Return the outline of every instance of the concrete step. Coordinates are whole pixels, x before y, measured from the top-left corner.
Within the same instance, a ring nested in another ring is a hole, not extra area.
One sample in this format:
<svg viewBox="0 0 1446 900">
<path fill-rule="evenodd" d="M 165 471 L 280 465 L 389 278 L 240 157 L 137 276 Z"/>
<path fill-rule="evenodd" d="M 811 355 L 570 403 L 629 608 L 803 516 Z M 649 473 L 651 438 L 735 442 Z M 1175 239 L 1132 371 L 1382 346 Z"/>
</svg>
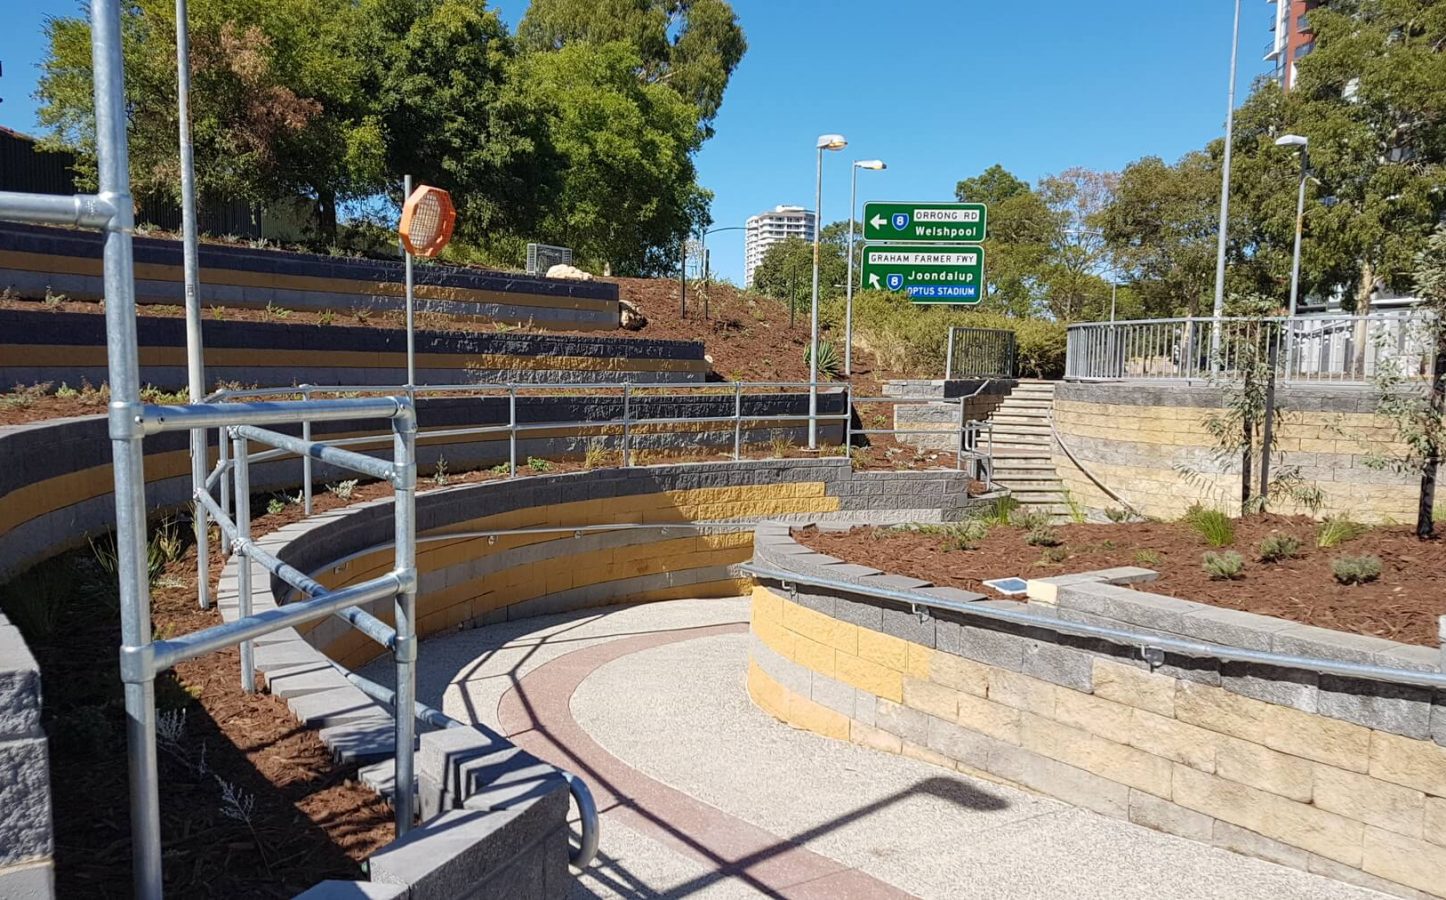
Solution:
<svg viewBox="0 0 1446 900">
<path fill-rule="evenodd" d="M 997 413 L 989 419 L 998 431 L 1000 426 L 1013 425 L 1048 429 L 1051 425 L 1048 415 L 1032 415 L 1017 413 L 1007 413 L 1001 414 Z"/>
<path fill-rule="evenodd" d="M 1039 471 L 1054 474 L 1056 470 L 1052 457 L 1043 453 L 1032 455 L 1000 455 L 995 457 L 994 462 L 996 469 L 1007 469 L 1023 471 Z"/>
<path fill-rule="evenodd" d="M 1020 397 L 1010 396 L 1003 401 L 998 408 L 999 410 L 1018 409 L 1036 409 L 1046 411 L 1052 410 L 1053 402 L 1051 398 L 1039 397 Z"/>
</svg>

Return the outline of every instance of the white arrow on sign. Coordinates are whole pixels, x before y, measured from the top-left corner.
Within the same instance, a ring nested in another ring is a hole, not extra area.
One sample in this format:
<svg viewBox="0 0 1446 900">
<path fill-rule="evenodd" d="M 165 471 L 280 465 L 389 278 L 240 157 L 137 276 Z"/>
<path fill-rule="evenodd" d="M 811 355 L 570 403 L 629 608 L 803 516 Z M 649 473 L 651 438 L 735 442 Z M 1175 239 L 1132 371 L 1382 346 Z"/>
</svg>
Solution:
<svg viewBox="0 0 1446 900">
<path fill-rule="evenodd" d="M 872 273 L 869 275 L 870 287 L 876 290 L 881 289 L 881 284 L 878 275 Z"/>
<path fill-rule="evenodd" d="M 870 221 L 871 225 L 876 228 L 881 228 L 889 221 L 877 214 Z"/>
</svg>

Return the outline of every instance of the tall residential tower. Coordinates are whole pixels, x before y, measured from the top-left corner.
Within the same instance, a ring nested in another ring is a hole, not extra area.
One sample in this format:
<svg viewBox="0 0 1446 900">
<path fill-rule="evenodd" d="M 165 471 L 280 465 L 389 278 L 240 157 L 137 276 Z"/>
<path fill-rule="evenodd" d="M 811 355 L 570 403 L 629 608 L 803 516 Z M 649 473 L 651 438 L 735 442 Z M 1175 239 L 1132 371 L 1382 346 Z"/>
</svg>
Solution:
<svg viewBox="0 0 1446 900">
<path fill-rule="evenodd" d="M 1308 12 L 1321 4 L 1320 0 L 1266 0 L 1276 6 L 1272 40 L 1267 46 L 1265 60 L 1275 62 L 1277 76 L 1286 92 L 1292 88 L 1296 73 L 1296 63 L 1313 48 L 1315 39 L 1308 22 Z"/>
<path fill-rule="evenodd" d="M 772 210 L 751 217 L 746 221 L 745 238 L 745 287 L 752 287 L 755 271 L 762 262 L 769 248 L 789 237 L 797 237 L 807 241 L 812 241 L 816 213 L 797 206 L 778 205 Z"/>
</svg>

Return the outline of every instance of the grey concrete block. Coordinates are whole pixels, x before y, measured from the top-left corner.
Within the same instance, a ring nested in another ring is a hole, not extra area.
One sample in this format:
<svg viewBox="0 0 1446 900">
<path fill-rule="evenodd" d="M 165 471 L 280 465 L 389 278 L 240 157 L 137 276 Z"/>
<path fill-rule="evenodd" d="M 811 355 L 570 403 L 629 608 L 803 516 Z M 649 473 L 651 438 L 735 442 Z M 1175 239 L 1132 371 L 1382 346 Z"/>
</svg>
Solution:
<svg viewBox="0 0 1446 900">
<path fill-rule="evenodd" d="M 1130 789 L 1128 817 L 1132 823 L 1177 836 L 1207 843 L 1212 842 L 1214 820 L 1208 816 L 1182 807 L 1169 801 L 1141 791 Z"/>
<path fill-rule="evenodd" d="M 1399 647 L 1397 643 L 1380 638 L 1343 632 L 1299 624 L 1275 633 L 1272 637 L 1272 650 L 1279 653 L 1322 658 L 1348 662 L 1377 663 L 1383 654 L 1390 654 Z"/>
<path fill-rule="evenodd" d="M 327 880 L 296 896 L 293 900 L 406 900 L 408 889 L 406 885 L 393 885 L 370 882 Z"/>
<path fill-rule="evenodd" d="M 1191 638 L 1223 645 L 1270 652 L 1274 635 L 1294 627 L 1295 623 L 1280 619 L 1219 607 L 1202 606 L 1198 610 L 1185 616 L 1182 621 L 1180 634 Z"/>
<path fill-rule="evenodd" d="M 763 671 L 782 686 L 793 693 L 805 697 L 810 697 L 813 673 L 809 669 L 778 654 L 754 635 L 750 637 L 755 653 L 753 657 Z"/>
<path fill-rule="evenodd" d="M 927 721 L 927 740 L 925 746 L 957 762 L 978 770 L 987 770 L 991 750 L 1000 742 L 980 733 L 934 717 L 928 716 Z"/>
<path fill-rule="evenodd" d="M 320 729 L 317 735 L 337 760 L 345 763 L 364 763 L 376 761 L 393 756 L 395 752 L 395 724 L 390 717 L 376 717 L 346 722 Z"/>
<path fill-rule="evenodd" d="M 1060 587 L 1056 603 L 1063 608 L 1068 608 L 1174 634 L 1182 634 L 1184 617 L 1200 610 L 1198 605 L 1175 598 L 1141 592 L 1124 587 L 1099 583 L 1086 583 Z"/>
<path fill-rule="evenodd" d="M 40 736 L 15 739 L 0 743 L 0 866 L 49 857 L 53 850 L 48 761 L 46 739 Z"/>
<path fill-rule="evenodd" d="M 0 897 L 9 900 L 51 900 L 54 896 L 53 862 L 48 860 L 12 866 L 0 867 Z"/>
<path fill-rule="evenodd" d="M 1034 642 L 1018 634 L 999 630 L 994 628 L 964 625 L 961 632 L 959 650 L 948 650 L 966 658 L 1018 672 L 1022 670 L 1024 653 Z"/>
<path fill-rule="evenodd" d="M 38 666 L 18 630 L 0 615 L 0 740 L 7 736 L 28 736 L 36 733 L 39 726 L 41 706 L 41 681 Z"/>
<path fill-rule="evenodd" d="M 267 671 L 263 670 L 264 680 L 270 693 L 283 699 L 289 699 L 307 694 L 353 686 L 329 663 L 319 663 Z"/>
<path fill-rule="evenodd" d="M 861 690 L 855 690 L 855 704 L 852 714 L 852 718 L 861 724 L 877 728 L 877 711 L 878 698 L 869 692 Z"/>
<path fill-rule="evenodd" d="M 890 604 L 882 607 L 882 632 L 932 649 L 936 646 L 936 618 L 925 609 L 925 615 L 921 616 L 910 610 Z"/>
<path fill-rule="evenodd" d="M 385 715 L 385 711 L 357 688 L 350 686 L 293 697 L 287 700 L 287 706 L 301 723 L 309 727 L 318 728 L 363 719 L 370 719 Z"/>
<path fill-rule="evenodd" d="M 1377 730 L 1419 739 L 1431 738 L 1432 695 L 1429 690 L 1401 685 L 1394 685 L 1322 674 L 1320 678 L 1318 710 L 1321 714 L 1355 723 Z"/>
<path fill-rule="evenodd" d="M 1216 819 L 1211 841 L 1215 846 L 1248 856 L 1259 858 L 1280 865 L 1302 870 L 1307 869 L 1310 854 L 1306 851 L 1225 822 Z"/>
<path fill-rule="evenodd" d="M 928 738 L 928 721 L 930 717 L 924 713 L 878 697 L 875 706 L 875 727 L 920 746 L 927 746 Z"/>
<path fill-rule="evenodd" d="M 1311 853 L 1308 858 L 1306 870 L 1330 879 L 1407 900 L 1434 900 L 1433 896 L 1370 874 L 1327 858 Z"/>
<path fill-rule="evenodd" d="M 1024 674 L 1086 693 L 1093 693 L 1092 673 L 1095 656 L 1090 653 L 1048 641 L 1031 640 L 1024 645 L 1020 671 Z"/>
<path fill-rule="evenodd" d="M 856 692 L 853 687 L 818 673 L 812 673 L 810 697 L 814 702 L 848 717 L 852 717 L 854 713 Z"/>
<path fill-rule="evenodd" d="M 409 886 L 408 900 L 451 900 L 458 897 L 494 897 L 487 887 L 490 881 L 509 866 L 516 858 L 546 838 L 564 835 L 568 796 L 565 788 L 552 794 L 508 809 L 484 811 L 465 809 L 446 812 L 416 828 L 375 853 L 369 863 L 373 881 Z"/>
<path fill-rule="evenodd" d="M 1319 675 L 1314 672 L 1295 669 L 1285 669 L 1248 663 L 1226 662 L 1221 665 L 1220 683 L 1226 690 L 1262 701 L 1290 707 L 1309 713 L 1317 713 L 1319 693 Z"/>
<path fill-rule="evenodd" d="M 800 591 L 790 598 L 794 603 L 833 618 L 835 605 L 835 598 L 831 595 Z"/>
<path fill-rule="evenodd" d="M 278 669 L 313 664 L 327 660 L 317 649 L 299 639 L 298 640 L 253 647 L 253 657 L 256 667 L 263 670 Z"/>
<path fill-rule="evenodd" d="M 842 621 L 875 631 L 883 631 L 883 611 L 887 602 L 857 596 L 841 596 L 836 599 L 833 616 Z"/>
<path fill-rule="evenodd" d="M 560 789 L 567 795 L 567 782 L 556 768 L 515 747 L 513 752 L 505 752 L 478 760 L 473 760 L 464 766 L 461 801 L 464 808 L 478 810 L 498 810 L 516 807 L 553 794 Z"/>
<path fill-rule="evenodd" d="M 452 795 L 463 795 L 470 764 L 517 748 L 500 734 L 486 728 L 468 727 L 443 729 L 424 733 L 419 736 L 416 766 L 419 775 L 430 780 Z"/>
</svg>

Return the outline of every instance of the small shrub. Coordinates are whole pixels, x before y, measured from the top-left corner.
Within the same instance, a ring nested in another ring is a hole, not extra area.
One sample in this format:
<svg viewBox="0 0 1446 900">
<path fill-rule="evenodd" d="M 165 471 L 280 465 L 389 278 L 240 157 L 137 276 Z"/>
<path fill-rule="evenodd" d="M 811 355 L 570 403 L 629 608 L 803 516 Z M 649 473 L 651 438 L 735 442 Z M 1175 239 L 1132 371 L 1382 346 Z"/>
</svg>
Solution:
<svg viewBox="0 0 1446 900">
<path fill-rule="evenodd" d="M 495 475 L 507 475 L 511 474 L 511 468 L 510 463 L 501 463 L 492 467 L 489 472 Z"/>
<path fill-rule="evenodd" d="M 1077 524 L 1084 524 L 1087 520 L 1087 513 L 1083 504 L 1066 488 L 1063 493 L 1064 499 L 1071 521 Z"/>
<path fill-rule="evenodd" d="M 976 548 L 979 543 L 987 537 L 989 530 L 988 523 L 980 519 L 972 518 L 940 528 L 940 532 L 946 536 L 942 546 L 946 550 L 971 550 Z"/>
<path fill-rule="evenodd" d="M 793 447 L 793 443 L 786 432 L 781 430 L 774 430 L 770 432 L 770 445 L 772 456 L 779 458 L 786 457 L 788 450 Z"/>
<path fill-rule="evenodd" d="M 1323 549 L 1330 549 L 1344 542 L 1360 537 L 1367 530 L 1366 526 L 1357 523 L 1345 516 L 1327 518 L 1321 525 L 1317 537 L 1317 546 Z"/>
<path fill-rule="evenodd" d="M 838 377 L 842 370 L 842 362 L 835 347 L 831 343 L 820 341 L 818 347 L 818 358 L 817 369 L 819 377 L 832 379 Z M 806 347 L 804 353 L 804 361 L 806 365 L 810 364 L 811 352 L 812 347 Z"/>
<path fill-rule="evenodd" d="M 1044 548 L 1041 557 L 1040 562 L 1044 564 L 1057 564 L 1065 562 L 1069 557 L 1069 549 L 1063 546 L 1054 546 Z"/>
<path fill-rule="evenodd" d="M 1243 574 L 1244 562 L 1243 557 L 1235 551 L 1225 551 L 1218 553 L 1208 550 L 1203 557 L 1203 567 L 1213 580 L 1232 580 L 1240 578 Z"/>
<path fill-rule="evenodd" d="M 1056 547 L 1061 544 L 1061 540 L 1052 528 L 1045 524 L 1030 529 L 1025 538 L 1026 543 L 1032 546 L 1049 547 Z"/>
<path fill-rule="evenodd" d="M 1258 557 L 1260 561 L 1269 563 L 1299 556 L 1300 546 L 1300 541 L 1292 536 L 1275 534 L 1268 536 L 1261 541 L 1258 547 Z"/>
<path fill-rule="evenodd" d="M 212 309 L 213 318 L 218 321 L 224 321 L 226 317 L 226 308 L 223 306 L 214 306 Z"/>
<path fill-rule="evenodd" d="M 866 447 L 851 447 L 849 453 L 853 470 L 864 470 L 868 468 L 871 457 Z"/>
<path fill-rule="evenodd" d="M 335 316 L 334 312 L 330 309 L 325 309 L 319 314 L 318 321 L 321 326 L 328 326 L 334 323 Z"/>
<path fill-rule="evenodd" d="M 1019 502 L 1011 496 L 1005 496 L 995 500 L 983 517 L 987 521 L 993 525 L 1007 526 L 1012 524 L 1014 514 L 1019 507 Z"/>
<path fill-rule="evenodd" d="M 46 307 L 50 309 L 57 309 L 69 298 L 63 293 L 58 293 L 52 292 L 51 288 L 47 286 L 43 302 Z"/>
<path fill-rule="evenodd" d="M 552 465 L 548 460 L 541 458 L 528 456 L 527 465 L 530 470 L 536 473 L 544 473 L 552 470 Z"/>
<path fill-rule="evenodd" d="M 1204 508 L 1197 505 L 1190 508 L 1185 515 L 1184 521 L 1205 539 L 1211 547 L 1224 547 L 1233 544 L 1235 537 L 1234 523 L 1227 514 L 1220 510 Z"/>
<path fill-rule="evenodd" d="M 1344 585 L 1355 585 L 1369 583 L 1378 579 L 1382 570 L 1381 559 L 1372 555 L 1362 555 L 1358 556 L 1341 556 L 1332 561 L 1332 572 L 1336 581 Z"/>
<path fill-rule="evenodd" d="M 80 392 L 73 388 L 71 388 L 63 381 L 61 385 L 56 391 L 55 396 L 61 399 L 75 399 L 80 396 Z"/>
<path fill-rule="evenodd" d="M 1134 553 L 1134 561 L 1139 565 L 1145 567 L 1154 567 L 1160 565 L 1162 557 L 1158 551 L 1148 548 L 1138 550 Z"/>
<path fill-rule="evenodd" d="M 1125 510 L 1113 507 L 1109 507 L 1104 510 L 1104 514 L 1109 521 L 1116 524 L 1120 524 L 1128 521 L 1131 515 Z"/>
<path fill-rule="evenodd" d="M 449 481 L 448 464 L 445 456 L 439 455 L 431 477 L 434 486 L 440 487 L 447 485 Z"/>
<path fill-rule="evenodd" d="M 267 514 L 276 515 L 284 511 L 286 504 L 282 499 L 274 497 L 268 501 L 267 508 Z"/>
<path fill-rule="evenodd" d="M 1010 515 L 1010 523 L 1015 527 L 1028 531 L 1033 531 L 1048 527 L 1052 523 L 1049 514 L 1039 510 L 1015 508 Z"/>
<path fill-rule="evenodd" d="M 605 466 L 609 458 L 609 452 L 602 440 L 594 440 L 589 443 L 585 453 L 584 466 L 588 469 L 593 469 Z"/>
<path fill-rule="evenodd" d="M 342 501 L 349 501 L 353 495 L 358 483 L 358 479 L 348 479 L 327 486 L 328 491 Z"/>
<path fill-rule="evenodd" d="M 277 305 L 273 302 L 269 302 L 265 310 L 268 317 L 272 318 L 283 319 L 289 318 L 291 314 L 291 310 Z"/>
</svg>

